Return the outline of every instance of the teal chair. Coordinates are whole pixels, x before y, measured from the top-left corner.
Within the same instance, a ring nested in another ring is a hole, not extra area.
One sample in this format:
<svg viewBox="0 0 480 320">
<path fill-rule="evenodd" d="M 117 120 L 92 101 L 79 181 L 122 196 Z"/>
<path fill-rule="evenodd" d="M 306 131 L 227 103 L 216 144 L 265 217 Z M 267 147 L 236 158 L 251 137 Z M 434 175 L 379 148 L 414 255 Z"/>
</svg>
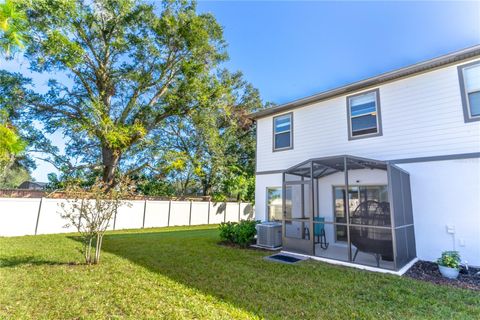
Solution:
<svg viewBox="0 0 480 320">
<path fill-rule="evenodd" d="M 326 239 L 325 224 L 324 226 L 325 218 L 323 217 L 314 217 L 314 237 L 316 238 L 316 242 L 314 243 L 319 243 L 321 248 L 325 250 L 328 248 L 329 244 Z M 308 227 L 305 228 L 306 238 L 309 239 L 310 237 L 310 233 L 308 229 Z"/>
<path fill-rule="evenodd" d="M 319 244 L 322 249 L 327 249 L 329 245 L 329 244 L 326 240 L 325 226 L 324 224 L 325 218 L 323 217 L 314 217 L 314 228 L 314 236 L 316 237 Z"/>
</svg>

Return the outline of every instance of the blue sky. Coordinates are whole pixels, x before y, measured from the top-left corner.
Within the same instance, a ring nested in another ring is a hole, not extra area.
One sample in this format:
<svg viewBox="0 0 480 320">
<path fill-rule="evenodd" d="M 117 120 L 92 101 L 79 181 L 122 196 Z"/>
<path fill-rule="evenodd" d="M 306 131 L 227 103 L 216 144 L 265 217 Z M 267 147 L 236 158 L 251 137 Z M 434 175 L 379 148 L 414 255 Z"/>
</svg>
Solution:
<svg viewBox="0 0 480 320">
<path fill-rule="evenodd" d="M 259 88 L 263 98 L 267 101 L 282 103 L 394 69 L 480 43 L 480 2 L 328 2 L 264 1 L 222 2 L 200 1 L 199 6 L 200 11 L 211 12 L 224 27 L 224 35 L 229 44 L 230 61 L 227 65 L 234 70 L 242 70 L 249 81 Z"/>
<path fill-rule="evenodd" d="M 248 81 L 260 90 L 263 100 L 280 104 L 328 89 L 349 83 L 480 43 L 480 2 L 328 2 L 240 1 L 199 1 L 198 12 L 212 12 L 224 29 L 224 35 L 227 42 L 230 61 L 225 65 L 232 70 L 241 70 Z M 49 165 L 38 162 L 38 167 L 32 175 L 39 181 L 46 181 L 46 175 L 54 169 Z M 26 63 L 19 67 L 20 60 L 2 64 L 8 70 L 26 70 Z M 48 75 L 30 75 L 40 88 L 44 85 Z M 56 136 L 53 140 L 61 146 L 61 137 Z"/>
</svg>

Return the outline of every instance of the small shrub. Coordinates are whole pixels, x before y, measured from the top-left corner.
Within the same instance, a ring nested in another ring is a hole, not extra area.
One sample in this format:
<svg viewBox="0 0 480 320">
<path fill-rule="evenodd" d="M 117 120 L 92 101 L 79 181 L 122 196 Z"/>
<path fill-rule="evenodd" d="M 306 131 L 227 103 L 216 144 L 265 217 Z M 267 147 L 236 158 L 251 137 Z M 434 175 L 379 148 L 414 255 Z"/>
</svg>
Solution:
<svg viewBox="0 0 480 320">
<path fill-rule="evenodd" d="M 251 242 L 252 243 L 256 234 L 256 227 L 257 221 L 251 220 L 242 220 L 241 222 L 234 227 L 234 242 L 244 248 L 248 246 Z"/>
<path fill-rule="evenodd" d="M 83 243 L 82 252 L 84 256 L 86 264 L 98 264 L 100 261 L 100 255 L 103 242 L 103 238 L 110 224 L 119 208 L 124 205 L 131 206 L 131 204 L 125 200 L 129 198 L 133 195 L 134 187 L 130 179 L 123 177 L 119 177 L 116 184 L 113 188 L 98 179 L 89 187 L 85 187 L 74 181 L 66 184 L 64 191 L 67 201 L 59 206 L 63 209 L 60 212 L 62 218 L 69 220 L 65 227 L 74 226 L 80 234 Z"/>
<path fill-rule="evenodd" d="M 248 246 L 251 242 L 252 243 L 256 234 L 256 225 L 259 221 L 247 220 L 243 220 L 238 223 L 234 222 L 230 222 L 222 223 L 219 227 L 220 233 L 220 237 L 222 241 L 238 245 L 244 248 Z"/>
<path fill-rule="evenodd" d="M 233 243 L 234 241 L 234 228 L 237 223 L 233 222 L 227 222 L 225 223 L 221 223 L 219 227 L 220 235 L 221 240 L 225 242 Z"/>
<path fill-rule="evenodd" d="M 437 261 L 438 265 L 456 269 L 459 269 L 461 260 L 460 255 L 458 251 L 444 251 L 441 256 Z"/>
</svg>

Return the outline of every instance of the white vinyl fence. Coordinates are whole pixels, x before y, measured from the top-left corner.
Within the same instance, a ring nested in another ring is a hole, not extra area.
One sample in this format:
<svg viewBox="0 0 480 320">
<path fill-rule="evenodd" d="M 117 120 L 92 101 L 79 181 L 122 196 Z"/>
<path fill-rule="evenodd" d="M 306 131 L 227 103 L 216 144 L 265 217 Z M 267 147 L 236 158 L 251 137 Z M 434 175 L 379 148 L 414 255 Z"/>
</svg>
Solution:
<svg viewBox="0 0 480 320">
<path fill-rule="evenodd" d="M 131 200 L 129 205 L 125 205 L 120 208 L 110 223 L 111 230 L 177 226 L 216 224 L 229 221 L 234 222 L 254 218 L 253 206 L 249 203 L 227 202 L 187 201 L 173 201 Z M 75 227 L 64 228 L 68 221 L 60 217 L 63 210 L 59 204 L 63 203 L 68 204 L 68 200 L 45 198 L 0 198 L 0 236 L 13 236 L 75 232 Z"/>
</svg>

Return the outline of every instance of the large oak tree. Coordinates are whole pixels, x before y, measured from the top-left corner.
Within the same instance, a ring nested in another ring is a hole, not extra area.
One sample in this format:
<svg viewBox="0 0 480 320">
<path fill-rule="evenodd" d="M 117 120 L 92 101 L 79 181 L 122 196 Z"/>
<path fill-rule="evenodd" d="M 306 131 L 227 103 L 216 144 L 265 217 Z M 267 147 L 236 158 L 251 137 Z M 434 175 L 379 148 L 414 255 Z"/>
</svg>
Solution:
<svg viewBox="0 0 480 320">
<path fill-rule="evenodd" d="M 224 92 L 215 74 L 219 63 L 227 58 L 221 28 L 211 14 L 197 14 L 195 4 L 187 1 L 167 1 L 158 6 L 141 1 L 127 0 L 99 0 L 95 1 L 67 0 L 17 0 L 17 7 L 26 13 L 28 29 L 24 54 L 34 71 L 66 74 L 70 78 L 64 83 L 49 81 L 49 93 L 31 95 L 28 105 L 30 116 L 42 122 L 47 132 L 61 131 L 66 137 L 66 158 L 55 154 L 51 161 L 58 166 L 65 166 L 66 160 L 79 166 L 100 170 L 105 183 L 113 186 L 119 166 L 129 175 L 142 170 L 155 163 L 156 147 L 160 142 L 162 129 L 169 117 L 182 117 L 220 101 Z"/>
</svg>

